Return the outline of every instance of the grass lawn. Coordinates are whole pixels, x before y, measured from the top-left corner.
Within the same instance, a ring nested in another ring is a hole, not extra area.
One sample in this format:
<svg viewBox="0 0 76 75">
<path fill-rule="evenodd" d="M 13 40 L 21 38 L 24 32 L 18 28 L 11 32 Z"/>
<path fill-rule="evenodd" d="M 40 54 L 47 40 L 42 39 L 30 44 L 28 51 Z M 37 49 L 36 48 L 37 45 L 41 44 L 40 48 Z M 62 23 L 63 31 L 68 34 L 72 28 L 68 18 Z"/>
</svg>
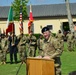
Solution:
<svg viewBox="0 0 76 75">
<path fill-rule="evenodd" d="M 64 48 L 64 52 L 63 52 L 61 57 L 62 67 L 61 65 L 62 71 L 62 75 L 68 75 L 69 72 L 74 71 L 76 70 L 76 50 L 73 52 L 71 52 L 67 51 L 67 48 L 65 43 Z M 7 54 L 7 59 L 8 57 L 7 62 L 8 63 L 4 65 L 0 65 L 0 75 L 16 75 L 17 72 L 20 65 L 20 63 L 16 64 L 10 64 L 9 61 L 9 54 Z M 18 74 L 19 75 L 26 75 L 26 65 L 24 64 L 23 63 Z M 19 61 L 19 58 L 18 59 Z"/>
<path fill-rule="evenodd" d="M 62 57 L 61 55 L 62 67 L 61 65 L 62 69 L 62 75 L 68 75 L 69 72 L 74 71 L 76 70 L 76 52 L 63 52 Z"/>
</svg>

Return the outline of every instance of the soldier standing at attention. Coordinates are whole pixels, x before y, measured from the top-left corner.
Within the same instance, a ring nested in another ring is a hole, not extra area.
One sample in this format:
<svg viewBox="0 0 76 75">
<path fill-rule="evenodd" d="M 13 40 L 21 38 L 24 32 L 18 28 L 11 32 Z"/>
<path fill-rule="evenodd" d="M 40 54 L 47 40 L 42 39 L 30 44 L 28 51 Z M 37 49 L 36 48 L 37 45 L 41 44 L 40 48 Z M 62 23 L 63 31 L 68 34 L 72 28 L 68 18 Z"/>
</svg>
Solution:
<svg viewBox="0 0 76 75">
<path fill-rule="evenodd" d="M 9 38 L 8 39 L 9 43 L 9 47 L 10 57 L 10 64 L 13 64 L 13 57 L 16 64 L 17 62 L 17 49 L 18 51 L 17 47 L 18 41 L 16 36 L 14 32 L 11 32 Z"/>
<path fill-rule="evenodd" d="M 60 29 L 57 34 L 56 35 L 56 36 L 59 40 L 63 40 L 64 35 L 62 33 Z"/>
<path fill-rule="evenodd" d="M 50 31 L 48 27 L 44 27 L 43 29 L 42 27 L 43 38 L 44 36 L 42 51 L 43 49 L 43 54 L 40 55 L 41 58 L 52 59 L 56 60 L 55 61 L 55 71 L 56 75 L 61 75 L 61 64 L 60 57 L 63 51 L 60 45 L 60 43 L 57 39 L 52 37 Z"/>
<path fill-rule="evenodd" d="M 26 37 L 23 33 L 23 31 L 20 31 L 20 35 L 18 37 L 18 43 L 19 41 L 18 46 L 18 50 L 20 58 L 20 60 L 22 63 L 25 62 L 25 59 L 27 55 L 26 50 L 26 42 L 27 38 Z"/>
<path fill-rule="evenodd" d="M 43 35 L 41 34 L 40 33 L 39 38 L 37 41 L 37 46 L 39 51 L 38 52 L 38 53 L 40 56 L 43 51 L 42 49 L 43 43 Z"/>
<path fill-rule="evenodd" d="M 63 50 L 64 48 L 64 39 L 63 41 L 64 36 L 62 32 L 61 31 L 60 29 L 56 35 L 56 37 L 61 44 L 62 48 Z"/>
<path fill-rule="evenodd" d="M 27 39 L 28 39 L 28 56 L 31 57 L 35 57 L 36 53 L 37 43 L 37 38 L 34 36 L 32 31 L 31 31 Z"/>
<path fill-rule="evenodd" d="M 2 64 L 6 64 L 6 56 L 8 48 L 8 39 L 5 34 L 2 34 L 1 45 L 2 53 L 3 55 L 2 60 Z"/>
</svg>

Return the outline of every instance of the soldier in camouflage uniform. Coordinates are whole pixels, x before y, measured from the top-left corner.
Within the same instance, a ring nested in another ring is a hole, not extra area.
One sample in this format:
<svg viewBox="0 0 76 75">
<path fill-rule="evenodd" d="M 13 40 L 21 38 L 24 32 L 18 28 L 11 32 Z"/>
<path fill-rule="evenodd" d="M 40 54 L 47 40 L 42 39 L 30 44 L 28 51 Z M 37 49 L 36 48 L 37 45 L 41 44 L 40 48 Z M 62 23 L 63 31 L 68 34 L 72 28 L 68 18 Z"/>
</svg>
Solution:
<svg viewBox="0 0 76 75">
<path fill-rule="evenodd" d="M 38 52 L 38 53 L 40 56 L 43 51 L 42 49 L 43 43 L 43 35 L 41 34 L 40 33 L 39 38 L 37 41 L 37 46 L 39 51 Z"/>
<path fill-rule="evenodd" d="M 30 57 L 34 57 L 36 54 L 37 42 L 37 38 L 34 36 L 32 31 L 31 31 L 27 39 L 28 39 L 28 56 Z"/>
<path fill-rule="evenodd" d="M 2 36 L 1 43 L 2 55 L 3 55 L 2 60 L 2 64 L 6 64 L 6 56 L 8 48 L 8 39 L 3 33 Z"/>
<path fill-rule="evenodd" d="M 56 38 L 52 37 L 50 33 L 49 28 L 45 27 L 42 29 L 42 32 L 44 37 L 42 51 L 43 49 L 43 54 L 41 54 L 42 57 L 48 59 L 54 59 L 55 61 L 55 71 L 56 75 L 61 75 L 61 64 L 60 57 L 63 51 L 60 45 L 60 43 Z"/>
<path fill-rule="evenodd" d="M 58 39 L 61 44 L 62 47 L 61 47 L 63 51 L 64 47 L 64 41 L 63 40 L 64 36 L 62 32 L 61 31 L 60 29 L 56 35 L 57 40 Z"/>
<path fill-rule="evenodd" d="M 66 36 L 67 38 L 67 43 L 68 49 L 69 51 L 73 51 L 74 50 L 74 46 L 73 41 L 74 43 L 74 37 L 73 32 L 72 34 L 70 30 Z"/>
<path fill-rule="evenodd" d="M 18 42 L 19 40 L 18 46 L 18 50 L 20 58 L 20 59 L 22 63 L 25 62 L 25 59 L 27 55 L 26 50 L 26 42 L 27 38 L 23 33 L 23 31 L 20 31 L 20 35 L 18 37 Z"/>
</svg>

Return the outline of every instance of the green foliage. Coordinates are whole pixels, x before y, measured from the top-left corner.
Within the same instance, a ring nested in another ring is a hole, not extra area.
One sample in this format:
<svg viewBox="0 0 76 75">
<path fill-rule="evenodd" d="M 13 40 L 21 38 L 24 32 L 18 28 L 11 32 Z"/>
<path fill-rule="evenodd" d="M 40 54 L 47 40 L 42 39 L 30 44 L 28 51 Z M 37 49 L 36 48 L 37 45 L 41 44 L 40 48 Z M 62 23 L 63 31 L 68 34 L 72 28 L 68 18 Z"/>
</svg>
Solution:
<svg viewBox="0 0 76 75">
<path fill-rule="evenodd" d="M 19 21 L 20 17 L 20 7 L 22 7 L 22 12 L 23 22 L 27 17 L 27 13 L 26 8 L 28 1 L 29 0 L 14 0 L 12 4 L 12 5 L 14 12 L 14 20 L 15 20 Z"/>
<path fill-rule="evenodd" d="M 27 36 L 30 34 L 25 34 Z"/>
<path fill-rule="evenodd" d="M 55 35 L 56 37 L 56 33 L 52 33 L 54 37 Z"/>
<path fill-rule="evenodd" d="M 40 34 L 34 34 L 38 40 Z"/>
<path fill-rule="evenodd" d="M 40 34 L 34 34 L 38 40 Z M 28 36 L 28 34 L 24 34 L 27 36 Z"/>
</svg>

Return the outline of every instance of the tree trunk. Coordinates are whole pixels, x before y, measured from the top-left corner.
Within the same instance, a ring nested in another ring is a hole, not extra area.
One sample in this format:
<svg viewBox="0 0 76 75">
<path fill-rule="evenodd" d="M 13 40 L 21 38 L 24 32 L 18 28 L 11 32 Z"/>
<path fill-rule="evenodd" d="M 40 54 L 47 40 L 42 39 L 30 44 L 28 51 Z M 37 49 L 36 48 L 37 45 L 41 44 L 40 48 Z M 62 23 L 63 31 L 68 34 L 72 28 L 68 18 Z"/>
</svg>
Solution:
<svg viewBox="0 0 76 75">
<path fill-rule="evenodd" d="M 70 8 L 69 0 L 65 0 L 67 13 L 68 20 L 71 33 L 72 32 L 74 32 L 74 26 L 71 13 Z"/>
</svg>

